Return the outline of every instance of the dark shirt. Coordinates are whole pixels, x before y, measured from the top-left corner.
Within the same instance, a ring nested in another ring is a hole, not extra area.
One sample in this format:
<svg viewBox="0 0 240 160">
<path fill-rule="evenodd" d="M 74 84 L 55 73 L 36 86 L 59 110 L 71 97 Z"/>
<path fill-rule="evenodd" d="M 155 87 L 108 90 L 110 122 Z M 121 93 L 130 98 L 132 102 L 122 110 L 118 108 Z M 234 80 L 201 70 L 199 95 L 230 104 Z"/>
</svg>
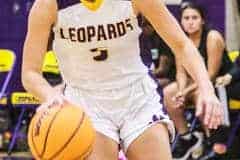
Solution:
<svg viewBox="0 0 240 160">
<path fill-rule="evenodd" d="M 240 54 L 235 61 L 234 66 L 230 69 L 229 73 L 231 74 L 232 78 L 232 82 L 239 80 L 240 80 Z"/>
<path fill-rule="evenodd" d="M 201 38 L 200 44 L 198 48 L 198 49 L 204 60 L 206 67 L 207 65 L 208 60 L 207 47 L 207 37 L 208 35 L 211 30 L 212 29 L 204 28 L 202 33 Z M 225 74 L 230 70 L 228 69 L 232 68 L 233 64 L 228 56 L 227 50 L 225 49 L 224 49 L 223 53 L 221 66 L 219 71 L 217 75 L 218 76 L 220 76 Z"/>
<path fill-rule="evenodd" d="M 164 75 L 165 78 L 169 78 L 171 80 L 175 80 L 176 70 L 175 60 L 174 55 L 171 49 L 170 48 L 164 41 L 157 33 L 154 33 L 151 38 L 152 40 L 152 49 L 157 49 L 158 51 L 158 57 L 154 62 L 156 67 L 160 66 L 159 65 L 159 60 L 160 56 L 164 55 L 168 57 L 168 63 L 169 63 L 166 69 L 167 69 L 166 75 Z"/>
</svg>

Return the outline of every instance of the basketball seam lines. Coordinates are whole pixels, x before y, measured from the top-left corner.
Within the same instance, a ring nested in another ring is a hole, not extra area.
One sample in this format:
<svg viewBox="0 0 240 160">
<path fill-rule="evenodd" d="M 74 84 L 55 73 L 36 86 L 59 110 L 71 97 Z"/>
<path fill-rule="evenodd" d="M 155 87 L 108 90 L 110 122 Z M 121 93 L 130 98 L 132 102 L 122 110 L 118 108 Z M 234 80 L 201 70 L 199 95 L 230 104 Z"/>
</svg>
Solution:
<svg viewBox="0 0 240 160">
<path fill-rule="evenodd" d="M 46 146 L 48 139 L 49 134 L 52 127 L 52 125 L 58 114 L 59 114 L 62 109 L 61 107 L 54 116 L 49 125 L 51 127 L 48 127 L 48 128 L 45 140 L 44 139 L 44 144 L 42 152 L 40 155 L 40 158 L 42 158 L 46 151 Z"/>
<path fill-rule="evenodd" d="M 32 127 L 31 130 L 31 137 L 33 145 L 34 150 L 35 150 L 38 157 L 40 157 L 40 155 L 36 146 L 35 142 L 34 141 L 34 137 L 33 139 L 34 135 L 34 127 Z"/>
<path fill-rule="evenodd" d="M 85 114 L 84 111 L 81 117 L 81 119 L 78 125 L 78 126 L 72 134 L 68 140 L 69 141 L 65 141 L 67 142 L 61 147 L 60 147 L 59 151 L 58 151 L 54 154 L 53 155 L 53 156 L 49 158 L 50 160 L 53 159 L 60 153 L 64 150 L 74 137 L 80 128 L 82 124 L 85 117 Z"/>
<path fill-rule="evenodd" d="M 33 132 L 34 127 L 32 127 L 32 134 L 31 138 L 32 136 L 32 141 L 34 149 L 35 149 L 36 153 L 39 158 L 42 158 L 42 154 L 39 153 L 34 140 L 33 137 L 34 137 L 33 133 L 34 135 L 34 130 Z M 55 115 L 51 122 L 49 126 L 51 127 L 51 123 L 52 123 L 56 116 L 59 112 L 60 110 L 55 114 Z M 45 144 L 44 143 L 44 145 L 45 145 Z M 44 148 L 43 149 L 44 151 Z"/>
<path fill-rule="evenodd" d="M 81 158 L 86 158 L 92 151 L 91 147 L 92 148 L 93 147 L 93 143 L 91 143 L 87 148 L 87 149 L 84 153 L 80 155 L 73 159 L 76 160 L 77 160 Z M 90 149 L 91 149 L 91 150 L 90 151 Z"/>
</svg>

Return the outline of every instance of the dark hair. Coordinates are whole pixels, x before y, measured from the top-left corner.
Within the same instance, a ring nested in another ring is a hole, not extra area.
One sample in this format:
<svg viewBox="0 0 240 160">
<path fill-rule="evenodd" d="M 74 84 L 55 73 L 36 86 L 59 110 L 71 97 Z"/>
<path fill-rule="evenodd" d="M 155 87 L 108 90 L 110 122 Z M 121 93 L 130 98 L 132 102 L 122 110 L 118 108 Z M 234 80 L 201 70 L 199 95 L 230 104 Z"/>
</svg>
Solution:
<svg viewBox="0 0 240 160">
<path fill-rule="evenodd" d="M 183 2 L 180 7 L 180 18 L 182 18 L 182 15 L 185 9 L 189 9 L 187 8 L 193 9 L 198 11 L 201 17 L 205 22 L 206 18 L 204 9 L 198 4 L 193 2 L 186 1 L 188 2 Z"/>
</svg>

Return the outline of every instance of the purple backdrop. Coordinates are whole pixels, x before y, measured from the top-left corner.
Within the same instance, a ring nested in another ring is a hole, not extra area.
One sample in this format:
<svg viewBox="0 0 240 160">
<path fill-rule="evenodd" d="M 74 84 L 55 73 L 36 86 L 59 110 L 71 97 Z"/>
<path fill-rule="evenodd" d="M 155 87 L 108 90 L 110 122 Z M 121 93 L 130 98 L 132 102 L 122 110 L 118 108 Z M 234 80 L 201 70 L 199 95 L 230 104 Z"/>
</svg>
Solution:
<svg viewBox="0 0 240 160">
<path fill-rule="evenodd" d="M 17 61 L 15 69 L 13 76 L 13 78 L 10 83 L 8 90 L 10 92 L 14 90 L 20 91 L 24 89 L 23 88 L 21 84 L 21 76 L 20 78 L 21 73 L 22 51 L 22 49 L 26 32 L 27 28 L 27 16 L 29 12 L 33 0 L 5 0 L 7 1 L 0 0 L 0 17 L 1 21 L 0 28 L 0 48 L 10 49 L 14 51 L 16 53 Z"/>
<path fill-rule="evenodd" d="M 197 0 L 200 1 L 198 2 L 203 4 L 203 6 L 206 6 L 206 10 L 208 14 L 209 22 L 220 31 L 223 33 L 224 33 L 225 25 L 225 0 Z"/>
</svg>

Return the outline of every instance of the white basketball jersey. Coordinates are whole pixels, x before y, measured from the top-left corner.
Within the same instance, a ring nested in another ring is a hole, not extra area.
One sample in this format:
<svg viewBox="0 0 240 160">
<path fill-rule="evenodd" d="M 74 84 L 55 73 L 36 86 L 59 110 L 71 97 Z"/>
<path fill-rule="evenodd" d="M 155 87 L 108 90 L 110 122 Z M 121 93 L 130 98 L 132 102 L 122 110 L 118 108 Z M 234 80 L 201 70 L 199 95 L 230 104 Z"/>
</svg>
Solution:
<svg viewBox="0 0 240 160">
<path fill-rule="evenodd" d="M 58 17 L 57 22 L 54 27 L 54 31 L 55 35 L 54 40 L 53 47 L 58 59 L 61 72 L 66 83 L 70 85 L 85 89 L 104 90 L 126 87 L 148 75 L 148 69 L 144 64 L 140 54 L 139 36 L 141 32 L 136 15 L 134 13 L 132 6 L 132 2 L 127 0 L 104 0 L 100 7 L 95 11 L 91 11 L 80 2 L 80 0 L 58 0 Z"/>
</svg>

